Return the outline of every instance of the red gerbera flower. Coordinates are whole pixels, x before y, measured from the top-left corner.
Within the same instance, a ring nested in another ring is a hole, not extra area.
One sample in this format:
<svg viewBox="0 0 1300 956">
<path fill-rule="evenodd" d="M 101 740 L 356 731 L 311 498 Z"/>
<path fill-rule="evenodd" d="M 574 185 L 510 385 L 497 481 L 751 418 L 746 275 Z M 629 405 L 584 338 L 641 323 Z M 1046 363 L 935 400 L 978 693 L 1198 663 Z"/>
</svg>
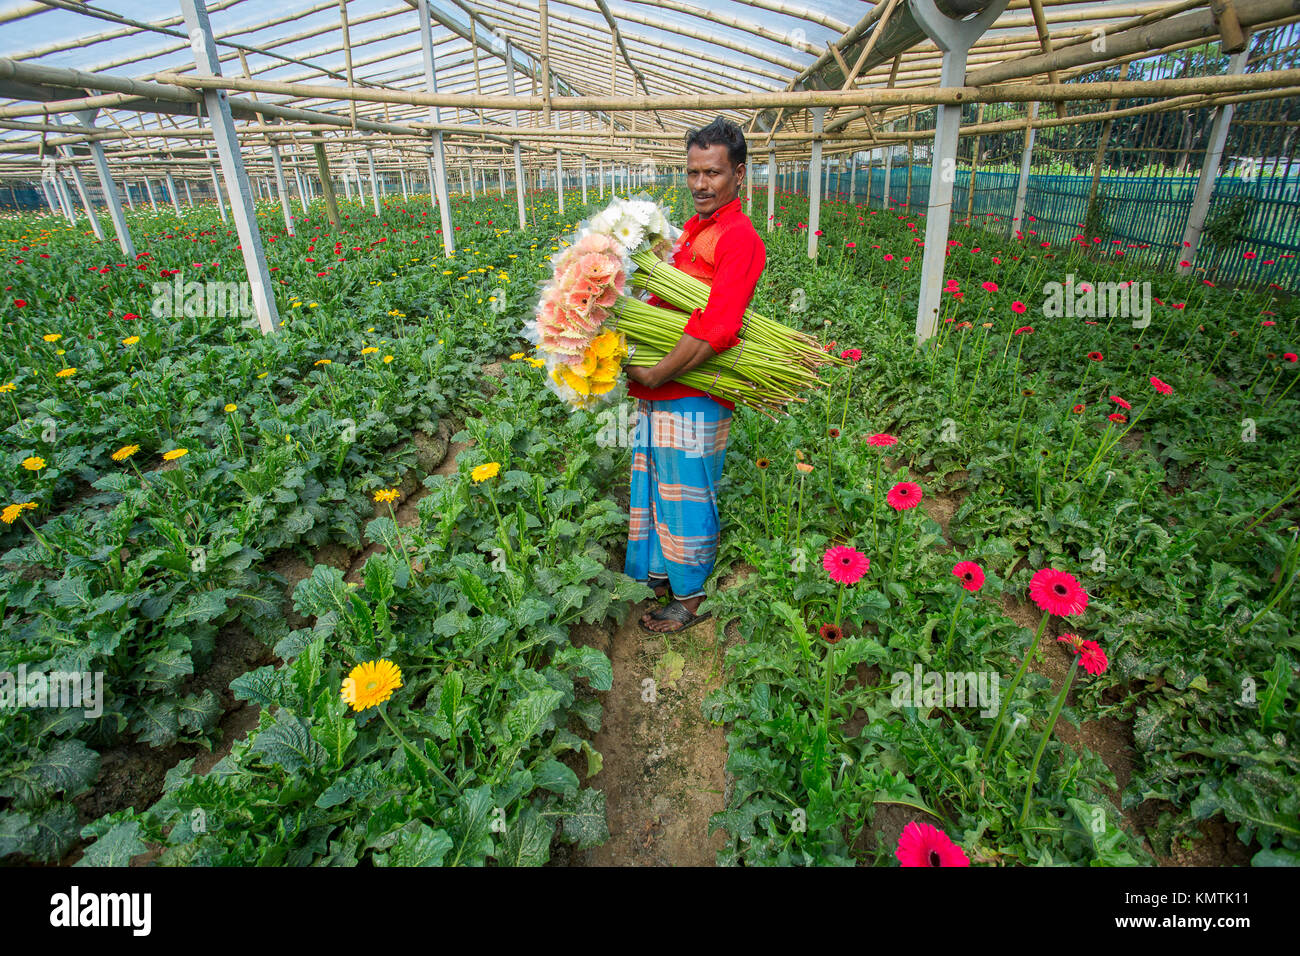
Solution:
<svg viewBox="0 0 1300 956">
<path fill-rule="evenodd" d="M 860 361 L 862 355 L 861 350 L 854 348 L 845 350 L 841 353 L 841 357 L 855 362 Z"/>
<path fill-rule="evenodd" d="M 1127 420 L 1125 416 L 1121 413 L 1116 412 L 1107 416 L 1110 421 L 1118 423 L 1125 423 Z"/>
<path fill-rule="evenodd" d="M 1057 616 L 1067 616 L 1081 614 L 1087 606 L 1089 596 L 1072 575 L 1052 568 L 1042 568 L 1032 576 L 1029 588 L 1031 597 L 1041 610 Z"/>
<path fill-rule="evenodd" d="M 1283 358 L 1288 362 L 1294 363 L 1297 362 L 1299 358 L 1296 353 L 1288 352 L 1283 354 Z"/>
<path fill-rule="evenodd" d="M 934 866 L 969 866 L 970 862 L 963 850 L 941 831 L 926 823 L 912 821 L 903 829 L 896 848 L 895 855 L 901 866 L 911 867 Z"/>
<path fill-rule="evenodd" d="M 1081 666 L 1089 673 L 1094 675 L 1103 673 L 1108 667 L 1108 658 L 1104 651 L 1096 641 L 1086 640 L 1082 642 L 1079 653 Z"/>
<path fill-rule="evenodd" d="M 1089 352 L 1087 357 L 1091 360 L 1098 362 L 1103 361 L 1103 354 L 1097 351 L 1093 351 Z"/>
<path fill-rule="evenodd" d="M 1110 400 L 1126 410 L 1131 410 L 1131 405 L 1127 401 L 1116 395 L 1109 396 Z"/>
<path fill-rule="evenodd" d="M 855 584 L 868 571 L 870 563 L 869 558 L 852 548 L 845 546 L 837 546 L 828 549 L 823 555 L 823 567 L 834 581 L 843 584 Z"/>
<path fill-rule="evenodd" d="M 1012 311 L 1018 314 L 1021 314 L 1025 312 L 1027 307 L 1023 302 L 1017 300 L 1012 302 L 1011 307 Z"/>
<path fill-rule="evenodd" d="M 1072 411 L 1077 414 L 1081 413 L 1085 410 L 1086 406 L 1081 403 L 1074 405 Z"/>
<path fill-rule="evenodd" d="M 979 591 L 985 579 L 984 573 L 977 563 L 968 561 L 956 563 L 951 572 L 962 580 L 962 587 L 969 591 Z"/>
<path fill-rule="evenodd" d="M 830 644 L 834 644 L 839 642 L 843 635 L 841 628 L 833 624 L 824 624 L 819 629 L 819 635 Z"/>
<path fill-rule="evenodd" d="M 1275 326 L 1276 322 L 1272 320 L 1264 320 L 1260 325 L 1267 327 Z"/>
<path fill-rule="evenodd" d="M 891 446 L 897 443 L 897 439 L 889 434 L 883 433 L 878 433 L 871 436 L 867 439 L 867 444 L 878 447 L 886 447 Z"/>
<path fill-rule="evenodd" d="M 1158 393 L 1167 395 L 1172 393 L 1173 390 L 1171 386 L 1154 376 L 1152 376 L 1149 381 L 1153 387 Z"/>
<path fill-rule="evenodd" d="M 894 485 L 887 494 L 887 503 L 897 511 L 907 510 L 918 505 L 923 496 L 920 486 L 913 482 L 904 481 Z"/>
<path fill-rule="evenodd" d="M 997 284 L 991 281 L 986 281 L 981 284 L 981 288 L 987 292 L 995 292 L 999 290 Z"/>
<path fill-rule="evenodd" d="M 14 306 L 18 308 L 24 308 L 27 304 L 26 300 L 20 299 L 14 299 L 13 302 Z"/>
<path fill-rule="evenodd" d="M 1013 335 L 1028 334 L 1033 333 L 1034 330 L 1032 326 L 1025 326 L 1017 329 L 1013 331 Z"/>
</svg>

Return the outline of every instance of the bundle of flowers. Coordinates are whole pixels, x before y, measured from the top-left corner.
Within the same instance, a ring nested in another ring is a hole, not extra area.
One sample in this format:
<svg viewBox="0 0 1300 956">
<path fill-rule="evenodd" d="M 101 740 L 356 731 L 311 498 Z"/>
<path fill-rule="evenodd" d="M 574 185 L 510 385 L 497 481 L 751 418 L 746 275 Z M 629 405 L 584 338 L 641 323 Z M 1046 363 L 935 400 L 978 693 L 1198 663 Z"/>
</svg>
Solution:
<svg viewBox="0 0 1300 956">
<path fill-rule="evenodd" d="M 646 367 L 657 364 L 680 340 L 691 311 L 707 304 L 710 286 L 665 263 L 680 232 L 670 224 L 662 209 L 652 199 L 615 200 L 584 224 L 569 247 L 553 261 L 553 277 L 544 285 L 534 318 L 525 325 L 525 333 L 547 364 L 549 386 L 573 406 L 587 409 L 612 389 L 623 363 Z M 781 411 L 804 390 L 822 384 L 816 370 L 827 364 L 848 364 L 845 359 L 831 355 L 812 337 L 747 309 L 737 345 L 676 379 L 684 384 L 765 412 Z M 648 291 L 681 311 L 653 306 L 629 295 L 627 276 L 635 272 L 636 289 Z"/>
</svg>

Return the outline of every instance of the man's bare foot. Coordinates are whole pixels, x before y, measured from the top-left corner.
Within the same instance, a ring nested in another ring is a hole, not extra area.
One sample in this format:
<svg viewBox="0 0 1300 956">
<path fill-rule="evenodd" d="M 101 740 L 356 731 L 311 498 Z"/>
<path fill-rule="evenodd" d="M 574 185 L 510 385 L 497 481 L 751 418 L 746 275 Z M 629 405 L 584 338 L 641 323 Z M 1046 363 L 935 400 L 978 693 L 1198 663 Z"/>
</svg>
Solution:
<svg viewBox="0 0 1300 956">
<path fill-rule="evenodd" d="M 656 619 L 652 614 L 642 618 L 647 627 L 654 631 L 662 633 L 669 633 L 679 630 L 684 626 L 679 622 L 669 619 Z M 680 604 L 694 616 L 703 599 L 703 595 L 695 598 L 685 599 L 680 599 Z"/>
<path fill-rule="evenodd" d="M 655 598 L 660 599 L 669 593 L 669 586 L 667 582 L 660 584 L 652 585 Z M 646 611 L 641 617 L 641 621 L 649 624 L 651 616 L 659 609 L 659 605 L 656 604 Z"/>
</svg>

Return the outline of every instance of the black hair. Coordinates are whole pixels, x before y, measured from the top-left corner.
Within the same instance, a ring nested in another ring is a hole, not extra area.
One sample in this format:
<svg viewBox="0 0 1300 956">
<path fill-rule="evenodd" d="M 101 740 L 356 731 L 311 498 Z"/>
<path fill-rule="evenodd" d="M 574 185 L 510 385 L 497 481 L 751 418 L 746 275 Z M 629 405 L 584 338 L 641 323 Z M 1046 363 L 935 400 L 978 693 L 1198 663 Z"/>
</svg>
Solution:
<svg viewBox="0 0 1300 956">
<path fill-rule="evenodd" d="M 707 125 L 701 128 L 689 130 L 686 136 L 686 151 L 693 147 L 706 148 L 713 145 L 725 145 L 733 168 L 745 163 L 747 158 L 747 144 L 740 126 L 719 115 Z"/>
</svg>

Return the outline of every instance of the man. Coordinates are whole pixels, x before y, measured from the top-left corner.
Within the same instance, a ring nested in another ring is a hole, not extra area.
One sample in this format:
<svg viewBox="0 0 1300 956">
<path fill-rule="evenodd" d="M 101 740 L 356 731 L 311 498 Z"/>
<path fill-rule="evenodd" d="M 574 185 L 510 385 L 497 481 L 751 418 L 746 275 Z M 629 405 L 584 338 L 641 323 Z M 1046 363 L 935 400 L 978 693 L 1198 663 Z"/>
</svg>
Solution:
<svg viewBox="0 0 1300 956">
<path fill-rule="evenodd" d="M 630 522 L 625 574 L 652 586 L 660 599 L 671 591 L 674 600 L 665 607 L 655 607 L 640 618 L 644 629 L 656 632 L 677 631 L 709 616 L 696 614 L 716 558 L 720 525 L 716 488 L 722 472 L 734 404 L 673 380 L 738 344 L 742 320 L 766 262 L 765 247 L 737 198 L 746 173 L 747 145 L 739 126 L 720 117 L 687 135 L 687 185 L 693 197 L 696 215 L 687 221 L 676 245 L 671 264 L 711 286 L 706 308 L 694 310 L 677 345 L 654 367 L 628 367 L 629 394 L 637 400 L 637 429 L 631 469 Z M 651 304 L 666 305 L 652 296 Z"/>
</svg>

